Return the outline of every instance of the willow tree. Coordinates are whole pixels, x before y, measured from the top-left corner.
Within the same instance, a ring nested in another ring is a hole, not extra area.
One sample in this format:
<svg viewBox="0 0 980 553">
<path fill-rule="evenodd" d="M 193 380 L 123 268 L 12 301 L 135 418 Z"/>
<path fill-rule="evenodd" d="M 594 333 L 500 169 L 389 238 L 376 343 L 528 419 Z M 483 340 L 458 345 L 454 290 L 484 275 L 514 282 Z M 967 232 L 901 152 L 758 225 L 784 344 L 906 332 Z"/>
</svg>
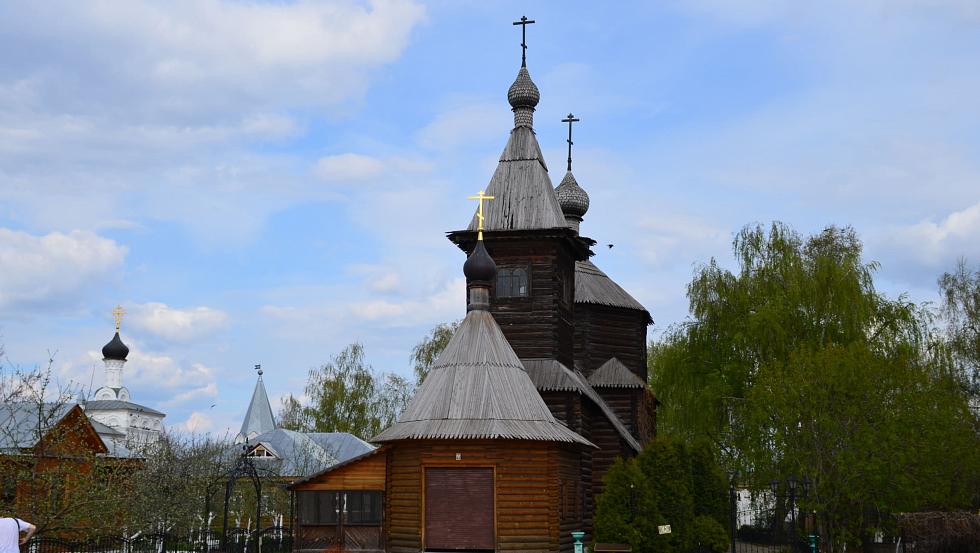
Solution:
<svg viewBox="0 0 980 553">
<path fill-rule="evenodd" d="M 889 299 L 875 289 L 873 276 L 878 264 L 862 260 L 862 245 L 853 229 L 831 227 L 807 239 L 778 222 L 769 228 L 750 225 L 737 234 L 733 246 L 739 269 L 732 273 L 713 260 L 697 270 L 688 288 L 691 319 L 670 329 L 650 350 L 651 385 L 662 404 L 658 410 L 659 432 L 687 439 L 711 438 L 730 466 L 745 475 L 747 485 L 765 488 L 769 479 L 807 476 L 818 481 L 805 507 L 823 512 L 823 534 L 837 544 L 857 544 L 888 521 L 887 513 L 928 508 L 966 507 L 970 502 L 970 483 L 976 483 L 978 442 L 975 421 L 969 414 L 967 396 L 950 365 L 949 349 L 932 333 L 929 314 L 903 298 Z"/>
</svg>

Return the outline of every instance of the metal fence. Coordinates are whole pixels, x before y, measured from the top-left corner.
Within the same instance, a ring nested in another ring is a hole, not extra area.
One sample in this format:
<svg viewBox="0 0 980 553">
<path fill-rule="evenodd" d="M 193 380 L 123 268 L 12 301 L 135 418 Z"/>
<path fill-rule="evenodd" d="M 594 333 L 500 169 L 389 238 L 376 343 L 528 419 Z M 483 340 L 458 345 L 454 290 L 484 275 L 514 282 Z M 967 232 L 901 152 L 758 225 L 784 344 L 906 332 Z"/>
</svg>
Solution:
<svg viewBox="0 0 980 553">
<path fill-rule="evenodd" d="M 22 553 L 222 553 L 222 532 L 205 531 L 183 533 L 177 532 L 146 534 L 138 535 L 131 538 L 113 537 L 103 537 L 77 541 L 46 537 L 35 537 L 19 548 Z M 229 529 L 225 549 L 225 553 L 288 553 L 292 551 L 293 537 L 290 529 L 282 527 L 269 527 L 256 532 L 238 528 Z"/>
</svg>

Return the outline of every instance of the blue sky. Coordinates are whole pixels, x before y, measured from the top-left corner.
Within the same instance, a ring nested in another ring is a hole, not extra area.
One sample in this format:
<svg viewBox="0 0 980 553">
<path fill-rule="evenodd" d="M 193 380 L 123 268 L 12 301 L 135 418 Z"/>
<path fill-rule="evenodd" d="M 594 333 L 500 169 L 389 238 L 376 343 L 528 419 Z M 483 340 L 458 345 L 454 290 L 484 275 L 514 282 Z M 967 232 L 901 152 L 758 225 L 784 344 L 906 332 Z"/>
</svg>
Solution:
<svg viewBox="0 0 980 553">
<path fill-rule="evenodd" d="M 763 0 L 608 3 L 586 2 L 268 2 L 130 0 L 126 2 L 4 3 L 0 10 L 0 329 L 9 365 L 41 365 L 51 350 L 59 378 L 99 386 L 103 377 L 99 349 L 112 335 L 111 307 L 125 305 L 124 338 L 133 350 L 124 377 L 136 401 L 162 409 L 175 428 L 222 433 L 236 431 L 254 383 L 253 364 L 262 363 L 272 399 L 301 391 L 307 371 L 355 340 L 363 343 L 374 369 L 408 374 L 410 348 L 434 325 L 463 315 L 462 255 L 443 235 L 468 223 L 474 205 L 465 198 L 487 184 L 512 122 L 505 94 L 520 65 L 520 31 L 509 23 L 525 13 L 538 22 L 528 29 L 528 67 L 542 94 L 534 123 L 556 184 L 564 171 L 564 114 L 576 113 L 575 175 L 593 199 L 582 232 L 613 248 L 597 248 L 595 262 L 651 309 L 655 332 L 686 317 L 685 285 L 696 266 L 714 256 L 730 267 L 731 236 L 746 223 L 781 220 L 808 234 L 830 224 L 853 225 L 865 241 L 868 259 L 879 260 L 878 286 L 891 296 L 907 292 L 916 302 L 935 299 L 935 279 L 961 256 L 980 261 L 980 8 L 974 1 L 831 1 L 812 4 Z"/>
</svg>

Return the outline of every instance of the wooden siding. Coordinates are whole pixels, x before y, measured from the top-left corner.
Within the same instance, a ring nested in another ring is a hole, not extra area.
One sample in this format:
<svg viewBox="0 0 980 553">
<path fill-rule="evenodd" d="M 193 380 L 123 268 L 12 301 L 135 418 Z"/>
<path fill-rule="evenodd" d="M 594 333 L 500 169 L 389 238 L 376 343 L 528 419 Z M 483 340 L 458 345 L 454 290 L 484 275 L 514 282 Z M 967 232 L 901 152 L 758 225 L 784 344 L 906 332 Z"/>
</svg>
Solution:
<svg viewBox="0 0 980 553">
<path fill-rule="evenodd" d="M 381 491 L 385 490 L 386 451 L 361 458 L 331 471 L 327 471 L 307 481 L 292 486 L 293 491 L 330 490 L 376 490 Z"/>
<path fill-rule="evenodd" d="M 485 467 L 494 469 L 495 491 L 495 526 L 496 550 L 501 552 L 548 551 L 571 552 L 571 542 L 561 536 L 565 528 L 583 527 L 580 517 L 562 512 L 559 518 L 560 500 L 559 495 L 565 486 L 574 486 L 572 479 L 580 470 L 580 448 L 544 442 L 502 441 L 466 441 L 398 442 L 393 444 L 387 463 L 386 517 L 388 550 L 394 553 L 416 553 L 421 550 L 423 542 L 424 470 L 428 467 Z"/>
<path fill-rule="evenodd" d="M 579 303 L 575 305 L 575 338 L 574 351 L 577 365 L 587 378 L 593 371 L 612 357 L 617 357 L 620 361 L 643 381 L 647 381 L 647 357 L 646 353 L 647 325 L 644 314 L 634 310 Z"/>
<path fill-rule="evenodd" d="M 616 415 L 626 426 L 634 436 L 638 436 L 639 426 L 639 400 L 643 390 L 632 388 L 596 388 L 597 392 L 600 396 Z"/>
<path fill-rule="evenodd" d="M 520 358 L 545 358 L 556 359 L 569 367 L 573 366 L 574 313 L 572 301 L 574 286 L 574 254 L 557 238 L 496 241 L 489 233 L 485 238 L 488 251 L 499 267 L 529 267 L 530 295 L 524 298 L 497 298 L 492 292 L 491 301 L 491 312 L 503 331 L 506 338 Z"/>
</svg>

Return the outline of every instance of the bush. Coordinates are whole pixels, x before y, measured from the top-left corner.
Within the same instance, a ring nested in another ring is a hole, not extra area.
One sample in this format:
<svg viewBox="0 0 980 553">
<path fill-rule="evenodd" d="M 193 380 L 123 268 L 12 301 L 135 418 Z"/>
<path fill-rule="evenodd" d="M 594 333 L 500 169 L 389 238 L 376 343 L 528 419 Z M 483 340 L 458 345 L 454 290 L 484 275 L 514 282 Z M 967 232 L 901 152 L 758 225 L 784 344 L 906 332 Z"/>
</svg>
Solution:
<svg viewBox="0 0 980 553">
<path fill-rule="evenodd" d="M 704 515 L 700 515 L 695 518 L 693 528 L 693 536 L 695 544 L 698 546 L 698 551 L 704 551 L 712 553 L 723 553 L 729 550 L 729 538 L 728 533 L 722 525 L 712 517 Z"/>
<path fill-rule="evenodd" d="M 683 553 L 702 545 L 706 551 L 723 551 L 727 549 L 728 535 L 725 529 L 728 519 L 727 499 L 728 495 L 724 475 L 708 448 L 692 448 L 681 442 L 660 438 L 647 446 L 636 458 L 625 461 L 619 459 L 606 474 L 604 492 L 597 497 L 594 524 L 596 542 L 630 543 L 635 553 Z M 671 525 L 671 534 L 658 534 L 658 525 Z M 632 507 L 634 496 L 636 509 L 634 514 Z"/>
</svg>

